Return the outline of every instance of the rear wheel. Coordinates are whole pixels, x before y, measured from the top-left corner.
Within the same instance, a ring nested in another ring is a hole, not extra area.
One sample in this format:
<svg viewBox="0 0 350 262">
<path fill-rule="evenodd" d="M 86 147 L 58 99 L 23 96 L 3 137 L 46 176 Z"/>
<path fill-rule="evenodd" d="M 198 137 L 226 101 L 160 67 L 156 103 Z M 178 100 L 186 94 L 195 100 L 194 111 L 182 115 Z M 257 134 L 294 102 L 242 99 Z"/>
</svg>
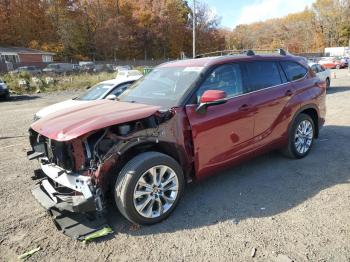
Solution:
<svg viewBox="0 0 350 262">
<path fill-rule="evenodd" d="M 130 221 L 137 224 L 153 224 L 159 222 L 168 217 L 177 205 L 183 193 L 184 187 L 184 178 L 182 170 L 178 163 L 172 158 L 164 154 L 156 152 L 147 152 L 139 155 L 128 162 L 121 171 L 116 181 L 114 193 L 115 201 L 120 212 Z"/>
<path fill-rule="evenodd" d="M 310 151 L 312 147 L 314 141 L 315 129 L 314 122 L 310 116 L 305 114 L 299 114 L 296 118 L 293 124 L 289 133 L 288 145 L 284 150 L 284 154 L 290 158 L 299 159 L 305 157 Z"/>
</svg>

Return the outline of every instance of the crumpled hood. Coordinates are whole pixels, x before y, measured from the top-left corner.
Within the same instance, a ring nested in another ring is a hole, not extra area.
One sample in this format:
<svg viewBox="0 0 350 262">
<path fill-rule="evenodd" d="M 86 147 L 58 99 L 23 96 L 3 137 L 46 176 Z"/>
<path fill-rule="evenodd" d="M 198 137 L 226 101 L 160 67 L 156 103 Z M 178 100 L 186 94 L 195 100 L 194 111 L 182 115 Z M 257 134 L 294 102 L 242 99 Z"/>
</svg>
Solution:
<svg viewBox="0 0 350 262">
<path fill-rule="evenodd" d="M 96 100 L 68 109 L 61 110 L 46 116 L 31 125 L 31 128 L 42 135 L 51 139 L 59 141 L 68 141 L 83 135 L 89 132 L 110 126 L 148 117 L 157 112 L 160 108 L 159 106 L 155 106 L 135 103 L 119 102 L 108 100 Z"/>
</svg>

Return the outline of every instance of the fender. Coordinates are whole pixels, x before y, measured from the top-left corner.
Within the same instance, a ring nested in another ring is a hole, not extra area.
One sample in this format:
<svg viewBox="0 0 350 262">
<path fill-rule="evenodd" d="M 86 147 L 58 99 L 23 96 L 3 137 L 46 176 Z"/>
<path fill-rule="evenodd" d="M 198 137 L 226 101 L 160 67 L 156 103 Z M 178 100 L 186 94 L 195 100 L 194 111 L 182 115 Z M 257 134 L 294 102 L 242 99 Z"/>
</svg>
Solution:
<svg viewBox="0 0 350 262">
<path fill-rule="evenodd" d="M 316 127 L 315 138 L 318 138 L 319 130 L 319 110 L 316 104 L 312 103 L 310 104 L 308 104 L 301 107 L 295 112 L 289 123 L 288 130 L 288 135 L 290 135 L 291 129 L 292 126 L 294 122 L 296 117 L 301 113 L 309 109 L 312 109 L 316 111 L 317 117 L 317 121 L 318 122 L 314 123 Z"/>
</svg>

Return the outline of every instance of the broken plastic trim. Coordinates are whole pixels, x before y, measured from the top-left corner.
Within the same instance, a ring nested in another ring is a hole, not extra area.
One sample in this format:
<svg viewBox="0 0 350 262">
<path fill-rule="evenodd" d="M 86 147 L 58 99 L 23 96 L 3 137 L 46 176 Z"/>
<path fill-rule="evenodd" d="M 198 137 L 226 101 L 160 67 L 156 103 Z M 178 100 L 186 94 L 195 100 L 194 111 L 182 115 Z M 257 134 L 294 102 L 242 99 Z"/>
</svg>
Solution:
<svg viewBox="0 0 350 262">
<path fill-rule="evenodd" d="M 49 215 L 51 216 L 56 227 L 60 230 L 66 235 L 74 239 L 83 241 L 87 236 L 100 230 L 104 228 L 108 227 L 106 219 L 103 212 L 94 211 L 90 212 L 84 212 L 84 210 L 92 210 L 91 203 L 94 204 L 94 198 L 89 199 L 86 203 L 84 202 L 76 206 L 70 203 L 62 202 L 57 204 L 51 197 L 49 193 L 45 191 L 45 187 L 42 187 L 42 183 L 40 183 L 35 187 L 33 188 L 32 193 L 33 195 L 43 207 L 47 210 Z M 70 205 L 71 208 L 66 208 Z"/>
</svg>

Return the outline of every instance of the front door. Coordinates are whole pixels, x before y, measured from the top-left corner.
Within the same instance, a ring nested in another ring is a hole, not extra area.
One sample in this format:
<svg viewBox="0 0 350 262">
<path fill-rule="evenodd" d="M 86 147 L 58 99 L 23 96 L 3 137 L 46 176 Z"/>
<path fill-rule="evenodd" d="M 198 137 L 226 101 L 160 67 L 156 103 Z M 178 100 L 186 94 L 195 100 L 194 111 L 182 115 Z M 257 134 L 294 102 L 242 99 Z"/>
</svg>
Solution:
<svg viewBox="0 0 350 262">
<path fill-rule="evenodd" d="M 254 122 L 254 111 L 251 107 L 251 103 L 249 95 L 245 95 L 246 91 L 242 82 L 242 78 L 240 65 L 236 64 L 226 64 L 218 67 L 211 72 L 203 83 L 198 89 L 196 95 L 198 103 L 202 94 L 208 90 L 221 90 L 226 92 L 228 98 L 227 103 L 208 107 L 206 113 L 200 113 L 196 112 L 197 105 L 188 105 L 186 108 L 187 115 L 191 126 L 194 146 L 195 162 L 195 167 L 198 178 L 202 178 L 213 173 L 218 168 L 227 166 L 228 164 L 242 155 L 249 152 L 253 136 Z"/>
</svg>

